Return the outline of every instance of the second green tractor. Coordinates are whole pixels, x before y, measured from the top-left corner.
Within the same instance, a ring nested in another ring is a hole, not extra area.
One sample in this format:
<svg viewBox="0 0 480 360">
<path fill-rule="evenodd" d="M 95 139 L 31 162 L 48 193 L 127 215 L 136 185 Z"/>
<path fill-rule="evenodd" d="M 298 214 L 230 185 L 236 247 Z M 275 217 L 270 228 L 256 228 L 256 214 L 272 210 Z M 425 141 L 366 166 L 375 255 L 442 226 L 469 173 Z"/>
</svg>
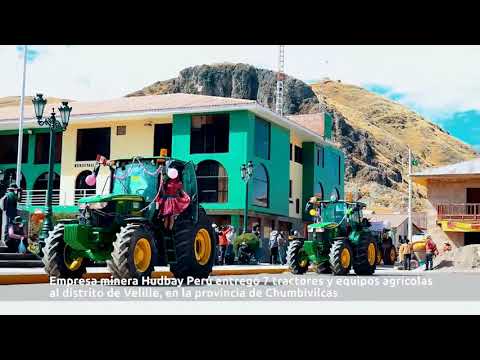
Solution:
<svg viewBox="0 0 480 360">
<path fill-rule="evenodd" d="M 306 209 L 314 219 L 314 223 L 308 226 L 308 237 L 304 239 L 297 238 L 290 241 L 287 253 L 287 261 L 292 274 L 305 274 L 311 264 L 315 265 L 318 273 L 332 273 L 336 275 L 348 275 L 352 268 L 357 275 L 371 275 L 375 272 L 377 263 L 381 257 L 381 240 L 370 231 L 370 222 L 363 217 L 362 210 L 367 206 L 363 203 L 334 199 L 323 201 L 314 197 L 309 200 Z"/>
</svg>

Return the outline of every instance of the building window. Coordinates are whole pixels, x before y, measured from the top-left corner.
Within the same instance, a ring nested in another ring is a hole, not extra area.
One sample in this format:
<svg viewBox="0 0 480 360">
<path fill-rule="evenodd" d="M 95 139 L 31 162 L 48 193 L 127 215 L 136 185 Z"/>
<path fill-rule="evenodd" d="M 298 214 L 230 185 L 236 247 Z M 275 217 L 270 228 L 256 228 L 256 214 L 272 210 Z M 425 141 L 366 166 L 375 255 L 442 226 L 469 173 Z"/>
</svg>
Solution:
<svg viewBox="0 0 480 360">
<path fill-rule="evenodd" d="M 266 121 L 256 117 L 255 126 L 255 155 L 264 159 L 270 160 L 270 138 L 271 128 L 270 123 Z"/>
<path fill-rule="evenodd" d="M 293 197 L 292 196 L 292 180 L 289 180 L 289 198 Z"/>
<path fill-rule="evenodd" d="M 292 161 L 293 160 L 292 155 L 292 143 L 290 143 L 290 161 Z"/>
<path fill-rule="evenodd" d="M 16 164 L 17 162 L 18 137 L 18 134 L 14 135 L 1 135 L 0 138 L 1 149 L 0 154 L 0 164 Z M 25 163 L 28 161 L 28 147 L 29 135 L 23 135 L 22 150 L 22 162 Z"/>
<path fill-rule="evenodd" d="M 228 177 L 225 169 L 219 162 L 211 160 L 207 160 L 199 163 L 196 170 L 198 186 L 199 202 L 214 203 L 223 203 L 228 201 Z"/>
<path fill-rule="evenodd" d="M 300 201 L 297 197 L 296 202 L 296 213 L 299 214 L 300 212 Z"/>
<path fill-rule="evenodd" d="M 229 114 L 218 114 L 216 115 L 192 116 L 191 127 L 190 150 L 190 154 L 199 153 L 224 153 L 229 151 Z"/>
<path fill-rule="evenodd" d="M 269 180 L 267 171 L 264 165 L 260 164 L 254 169 L 253 180 L 253 195 L 254 197 L 253 204 L 262 207 L 268 207 L 269 201 Z"/>
<path fill-rule="evenodd" d="M 116 129 L 116 135 L 118 136 L 122 136 L 126 135 L 126 126 L 122 125 L 123 126 L 117 126 Z"/>
<path fill-rule="evenodd" d="M 102 155 L 109 159 L 110 155 L 110 147 L 111 127 L 106 128 L 78 129 L 77 133 L 76 161 L 91 161 L 96 159 L 97 155 Z"/>
<path fill-rule="evenodd" d="M 167 149 L 167 156 L 171 156 L 172 140 L 172 124 L 170 123 L 168 124 L 155 124 L 154 131 L 154 156 L 160 156 L 161 149 Z"/>
<path fill-rule="evenodd" d="M 316 197 L 322 200 L 324 199 L 324 190 L 322 185 L 319 181 L 315 190 L 315 197 Z"/>
<path fill-rule="evenodd" d="M 320 167 L 324 168 L 324 160 L 325 162 L 324 153 L 324 148 L 319 146 L 318 148 L 317 146 L 317 166 L 322 166 Z"/>
<path fill-rule="evenodd" d="M 338 159 L 338 185 L 341 185 L 341 157 L 339 154 Z"/>
<path fill-rule="evenodd" d="M 295 145 L 294 147 L 294 151 L 295 161 L 296 162 L 300 164 L 302 164 L 302 148 L 298 146 Z"/>
<path fill-rule="evenodd" d="M 35 155 L 34 164 L 48 164 L 49 160 L 50 133 L 39 133 L 34 137 L 36 138 L 35 147 Z M 61 160 L 62 138 L 62 133 L 56 133 L 55 152 L 55 162 L 60 164 Z"/>
</svg>

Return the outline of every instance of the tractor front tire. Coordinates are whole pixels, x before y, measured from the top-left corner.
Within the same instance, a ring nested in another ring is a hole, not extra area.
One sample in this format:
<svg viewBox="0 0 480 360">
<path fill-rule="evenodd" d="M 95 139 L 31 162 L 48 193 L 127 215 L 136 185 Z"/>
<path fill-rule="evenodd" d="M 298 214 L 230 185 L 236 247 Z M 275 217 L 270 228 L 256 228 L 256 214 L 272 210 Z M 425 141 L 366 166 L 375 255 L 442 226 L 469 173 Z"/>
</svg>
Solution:
<svg viewBox="0 0 480 360">
<path fill-rule="evenodd" d="M 334 275 L 345 275 L 349 274 L 352 264 L 352 249 L 347 240 L 344 239 L 334 241 L 331 247 L 330 252 L 330 267 Z"/>
<path fill-rule="evenodd" d="M 45 246 L 43 249 L 43 256 L 42 260 L 44 264 L 44 269 L 49 276 L 54 276 L 60 278 L 81 278 L 86 272 L 87 261 L 83 258 L 72 259 L 68 256 L 71 250 L 69 246 L 64 243 L 64 224 L 57 224 L 52 231 L 49 232 L 49 235 L 45 241 Z"/>
<path fill-rule="evenodd" d="M 357 246 L 355 246 L 355 251 L 353 265 L 354 272 L 358 275 L 371 275 L 375 272 L 377 259 L 377 246 L 374 240 L 366 235 L 362 235 Z"/>
<path fill-rule="evenodd" d="M 385 265 L 394 265 L 395 261 L 397 256 L 395 248 L 393 245 L 390 244 L 384 248 L 383 255 L 383 260 Z"/>
<path fill-rule="evenodd" d="M 212 270 L 216 255 L 216 250 L 215 235 L 210 221 L 204 212 L 199 212 L 198 222 L 196 224 L 189 220 L 182 220 L 174 224 L 174 235 L 176 254 L 176 263 L 170 264 L 170 270 L 176 278 L 183 279 L 190 277 L 198 279 L 208 278 Z"/>
<path fill-rule="evenodd" d="M 157 251 L 153 234 L 142 224 L 128 224 L 121 228 L 120 232 L 116 234 L 116 239 L 113 245 L 113 250 L 111 254 L 111 260 L 107 260 L 107 266 L 113 278 L 127 279 L 132 278 L 140 279 L 151 276 L 157 257 Z"/>
<path fill-rule="evenodd" d="M 308 257 L 303 248 L 303 241 L 298 240 L 291 241 L 287 250 L 287 263 L 290 269 L 293 274 L 300 275 L 306 273 L 308 270 L 309 265 L 309 261 Z"/>
</svg>

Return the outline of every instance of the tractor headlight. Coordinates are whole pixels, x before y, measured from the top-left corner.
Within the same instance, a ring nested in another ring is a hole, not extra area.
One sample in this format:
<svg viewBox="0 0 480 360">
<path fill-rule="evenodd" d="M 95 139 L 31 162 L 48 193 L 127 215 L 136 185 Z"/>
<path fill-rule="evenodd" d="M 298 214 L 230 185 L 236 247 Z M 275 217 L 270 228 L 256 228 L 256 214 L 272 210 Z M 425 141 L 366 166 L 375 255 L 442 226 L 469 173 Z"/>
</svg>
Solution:
<svg viewBox="0 0 480 360">
<path fill-rule="evenodd" d="M 323 228 L 318 228 L 317 227 L 316 232 L 322 233 L 326 230 Z"/>
</svg>

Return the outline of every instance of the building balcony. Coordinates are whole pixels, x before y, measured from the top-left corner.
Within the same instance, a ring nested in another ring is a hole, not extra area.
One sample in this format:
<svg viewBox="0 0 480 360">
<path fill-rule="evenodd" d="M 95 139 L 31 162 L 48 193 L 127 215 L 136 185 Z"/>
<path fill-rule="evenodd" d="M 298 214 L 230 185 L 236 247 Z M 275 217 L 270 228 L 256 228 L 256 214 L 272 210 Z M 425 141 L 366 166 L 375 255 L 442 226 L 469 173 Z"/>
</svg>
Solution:
<svg viewBox="0 0 480 360">
<path fill-rule="evenodd" d="M 47 189 L 43 190 L 22 190 L 22 194 L 21 199 L 19 203 L 20 205 L 31 206 L 46 206 L 47 194 Z M 60 202 L 60 189 L 54 189 L 52 192 L 52 206 L 58 206 Z"/>
<path fill-rule="evenodd" d="M 472 223 L 480 221 L 480 203 L 465 203 L 455 204 L 450 203 L 446 204 L 437 204 L 437 220 L 439 221 L 448 220 L 453 221 L 470 222 Z"/>
</svg>

